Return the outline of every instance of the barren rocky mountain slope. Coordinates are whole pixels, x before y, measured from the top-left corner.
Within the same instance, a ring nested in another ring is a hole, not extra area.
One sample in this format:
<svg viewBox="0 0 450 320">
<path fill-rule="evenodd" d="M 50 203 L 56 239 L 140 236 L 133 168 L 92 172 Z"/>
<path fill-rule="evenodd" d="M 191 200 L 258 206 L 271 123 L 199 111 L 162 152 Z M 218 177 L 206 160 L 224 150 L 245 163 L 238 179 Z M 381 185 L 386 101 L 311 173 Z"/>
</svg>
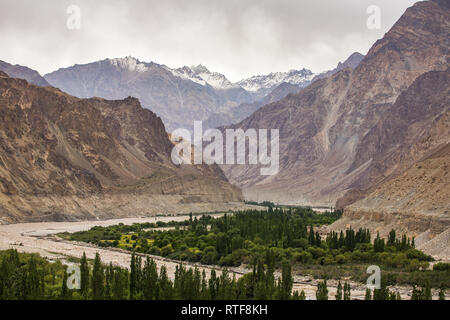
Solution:
<svg viewBox="0 0 450 320">
<path fill-rule="evenodd" d="M 9 63 L 0 60 L 0 71 L 3 71 L 11 77 L 17 78 L 24 79 L 33 84 L 41 86 L 50 86 L 50 84 L 36 71 L 27 67 L 19 65 L 13 65 Z"/>
<path fill-rule="evenodd" d="M 380 132 L 375 129 L 387 119 L 398 119 L 404 116 L 392 107 L 401 93 L 408 89 L 419 76 L 430 71 L 442 71 L 448 69 L 450 40 L 450 10 L 436 1 L 423 1 L 409 8 L 399 20 L 383 38 L 376 42 L 355 70 L 345 69 L 327 78 L 318 80 L 298 93 L 263 107 L 232 128 L 280 129 L 280 173 L 275 176 L 260 176 L 259 166 L 224 166 L 224 171 L 231 182 L 239 185 L 248 199 L 317 205 L 333 205 L 349 190 L 366 189 L 375 183 L 383 181 L 384 177 L 398 170 L 405 169 L 448 138 L 448 133 L 444 132 L 434 135 L 437 140 L 426 144 L 418 142 L 424 131 L 431 132 L 438 123 L 434 117 L 443 112 L 442 105 L 432 110 L 416 108 L 414 113 L 409 114 L 408 124 L 397 127 L 397 123 L 391 123 L 389 137 L 405 136 L 405 142 L 414 144 L 409 151 L 405 149 L 400 152 L 409 152 L 404 156 L 392 156 L 387 168 L 378 171 L 377 159 L 385 159 L 399 141 L 384 149 L 375 141 L 385 141 Z M 448 87 L 448 82 L 443 85 Z"/>
<path fill-rule="evenodd" d="M 361 62 L 364 58 L 364 55 L 363 55 L 358 52 L 355 52 L 347 58 L 344 62 L 339 62 L 336 68 L 333 69 L 326 72 L 321 73 L 314 77 L 312 81 L 314 81 L 328 77 L 338 72 L 347 68 L 355 69 Z"/>
<path fill-rule="evenodd" d="M 391 229 L 395 228 L 398 232 L 407 234 L 411 237 L 415 237 L 418 248 L 440 259 L 450 260 L 450 143 L 427 157 L 399 175 L 390 179 L 376 188 L 363 199 L 345 208 L 344 216 L 328 228 L 331 230 L 341 230 L 350 226 L 354 228 L 370 228 L 373 233 L 380 232 L 381 237 L 386 237 Z M 450 120 L 447 112 L 447 131 Z"/>
<path fill-rule="evenodd" d="M 369 165 L 362 176 L 351 185 L 352 189 L 336 203 L 338 207 L 342 207 L 364 197 L 371 190 L 391 177 L 398 175 L 418 161 L 450 143 L 450 69 L 444 71 L 433 71 L 425 73 L 416 79 L 410 87 L 399 96 L 394 105 L 387 109 L 380 122 L 371 129 L 363 139 L 357 149 L 355 159 L 352 167 L 357 167 L 363 163 L 370 161 Z"/>
<path fill-rule="evenodd" d="M 142 108 L 138 100 L 134 98 L 112 101 L 97 98 L 89 99 L 78 99 L 54 88 L 31 85 L 24 80 L 9 77 L 4 73 L 0 73 L 0 219 L 1 223 L 26 221 L 91 219 L 146 215 L 177 210 L 188 211 L 203 211 L 218 209 L 223 203 L 242 200 L 240 190 L 230 185 L 218 166 L 175 166 L 169 158 L 172 147 L 161 119 L 150 111 Z"/>
</svg>

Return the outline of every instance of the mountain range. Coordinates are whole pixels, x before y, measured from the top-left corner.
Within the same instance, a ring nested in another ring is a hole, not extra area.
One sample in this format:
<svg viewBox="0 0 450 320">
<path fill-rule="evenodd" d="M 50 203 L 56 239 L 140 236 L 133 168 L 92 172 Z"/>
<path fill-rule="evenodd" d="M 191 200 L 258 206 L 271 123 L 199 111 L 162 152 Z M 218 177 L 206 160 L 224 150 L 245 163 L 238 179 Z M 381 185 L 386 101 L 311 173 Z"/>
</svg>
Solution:
<svg viewBox="0 0 450 320">
<path fill-rule="evenodd" d="M 202 65 L 172 69 L 166 66 L 151 62 L 142 62 L 132 57 L 108 59 L 83 65 L 77 65 L 67 68 L 63 68 L 43 76 L 50 84 L 68 93 L 81 98 L 88 98 L 96 96 L 111 99 L 120 99 L 130 96 L 138 98 L 145 107 L 151 110 L 161 117 L 169 131 L 179 128 L 192 129 L 193 121 L 206 121 L 208 127 L 209 122 L 219 126 L 236 122 L 251 114 L 255 110 L 243 111 L 246 105 L 261 100 L 277 86 L 284 82 L 290 83 L 298 86 L 298 90 L 309 83 L 313 76 L 312 72 L 306 69 L 255 77 L 236 83 L 230 82 L 223 74 L 212 72 Z M 222 118 L 225 114 L 227 118 L 226 124 L 218 120 L 218 124 L 207 120 L 211 117 Z"/>
<path fill-rule="evenodd" d="M 258 201 L 269 200 L 288 204 L 346 206 L 347 226 L 365 221 L 370 225 L 371 219 L 379 218 L 387 227 L 389 219 L 395 218 L 404 229 L 414 231 L 415 235 L 428 231 L 430 238 L 450 227 L 450 204 L 446 195 L 450 187 L 448 180 L 444 180 L 434 188 L 416 188 L 410 179 L 421 173 L 427 175 L 418 181 L 447 176 L 448 166 L 433 167 L 430 163 L 448 160 L 444 151 L 450 142 L 448 77 L 450 37 L 450 10 L 444 1 L 422 1 L 410 7 L 384 36 L 375 43 L 355 69 L 345 68 L 328 76 L 320 77 L 306 88 L 279 101 L 265 105 L 241 122 L 228 127 L 236 129 L 280 129 L 280 172 L 274 176 L 261 176 L 258 165 L 222 165 L 223 170 L 230 181 L 243 189 L 245 198 Z M 427 170 L 414 170 L 414 165 L 425 160 Z M 389 189 L 398 185 L 404 185 L 403 191 Z M 408 226 L 415 222 L 416 227 Z"/>
<path fill-rule="evenodd" d="M 344 62 L 339 64 L 335 69 L 316 75 L 306 68 L 284 72 L 275 72 L 268 74 L 255 76 L 233 83 L 222 74 L 212 71 L 201 65 L 173 69 L 161 64 L 142 62 L 133 57 L 107 59 L 87 64 L 63 68 L 42 77 L 35 71 L 26 67 L 14 66 L 1 62 L 0 69 L 13 77 L 22 78 L 36 85 L 47 86 L 51 85 L 79 98 L 101 97 L 107 99 L 121 99 L 131 96 L 138 98 L 144 107 L 153 111 L 162 118 L 168 131 L 180 128 L 192 129 L 193 121 L 204 121 L 204 128 L 214 128 L 239 122 L 265 104 L 279 100 L 290 93 L 294 93 L 308 86 L 313 80 L 330 75 L 346 67 L 356 67 L 363 57 L 360 53 L 354 53 Z"/>
<path fill-rule="evenodd" d="M 450 235 L 449 169 L 450 141 L 450 95 L 449 88 L 450 8 L 447 1 L 432 0 L 419 2 L 410 7 L 384 36 L 374 44 L 365 56 L 357 52 L 331 70 L 318 74 L 302 69 L 256 76 L 233 83 L 222 74 L 210 71 L 203 65 L 173 69 L 153 62 L 142 62 L 132 57 L 105 60 L 61 69 L 41 77 L 34 69 L 0 62 L 0 109 L 0 218 L 0 222 L 87 219 L 153 214 L 159 210 L 186 211 L 227 207 L 226 203 L 250 200 L 314 206 L 334 206 L 345 209 L 343 218 L 330 226 L 331 230 L 366 227 L 385 236 L 393 227 L 417 238 L 417 245 L 428 252 L 449 258 L 448 243 Z M 166 132 L 180 127 L 190 129 L 194 120 L 204 120 L 204 128 L 237 129 L 278 129 L 280 133 L 280 172 L 273 176 L 261 176 L 259 165 L 218 165 L 176 166 L 170 160 L 171 143 Z"/>
</svg>

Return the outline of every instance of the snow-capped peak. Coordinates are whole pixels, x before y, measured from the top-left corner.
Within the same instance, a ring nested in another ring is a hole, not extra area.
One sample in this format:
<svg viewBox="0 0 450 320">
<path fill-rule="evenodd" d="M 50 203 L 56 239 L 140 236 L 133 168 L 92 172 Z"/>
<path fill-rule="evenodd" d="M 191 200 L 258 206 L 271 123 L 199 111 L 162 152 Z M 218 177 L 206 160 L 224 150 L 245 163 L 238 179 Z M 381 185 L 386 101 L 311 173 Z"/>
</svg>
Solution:
<svg viewBox="0 0 450 320">
<path fill-rule="evenodd" d="M 174 75 L 182 78 L 190 80 L 205 86 L 208 85 L 216 89 L 223 89 L 238 88 L 239 86 L 232 83 L 222 74 L 216 72 L 212 72 L 206 67 L 200 64 L 198 65 L 189 67 L 185 66 L 177 69 L 173 69 L 167 68 L 167 70 L 171 71 Z"/>
<path fill-rule="evenodd" d="M 247 78 L 236 83 L 248 91 L 253 92 L 270 89 L 284 82 L 288 83 L 302 87 L 306 86 L 312 79 L 315 75 L 309 70 L 304 68 L 300 70 L 290 70 L 287 72 L 276 72 L 265 75 L 259 75 Z"/>
<path fill-rule="evenodd" d="M 111 64 L 119 68 L 129 70 L 127 71 L 136 72 L 144 72 L 148 70 L 148 69 L 145 63 L 141 62 L 137 59 L 133 57 L 129 56 L 123 58 L 107 59 Z"/>
</svg>

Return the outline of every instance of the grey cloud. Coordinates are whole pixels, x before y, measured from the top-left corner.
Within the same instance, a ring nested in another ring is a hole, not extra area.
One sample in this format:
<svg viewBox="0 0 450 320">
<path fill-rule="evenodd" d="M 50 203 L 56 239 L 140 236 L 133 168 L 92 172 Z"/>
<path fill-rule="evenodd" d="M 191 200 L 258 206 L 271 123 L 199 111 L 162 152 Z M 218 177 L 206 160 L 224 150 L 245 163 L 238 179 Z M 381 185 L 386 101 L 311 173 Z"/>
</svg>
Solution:
<svg viewBox="0 0 450 320">
<path fill-rule="evenodd" d="M 61 0 L 30 1 L 26 0 L 2 0 L 0 4 L 0 60 L 26 65 L 39 71 L 43 74 L 62 67 L 89 62 L 110 57 L 134 56 L 144 61 L 153 61 L 175 67 L 202 63 L 211 69 L 223 73 L 235 81 L 252 75 L 305 67 L 317 72 L 329 69 L 355 51 L 366 53 L 370 46 L 385 33 L 414 1 L 408 0 L 325 0 L 321 1 L 269 0 L 172 0 L 165 1 L 123 0 Z M 65 9 L 71 4 L 79 5 L 82 11 L 82 29 L 70 31 L 66 27 L 67 14 Z M 369 5 L 377 5 L 381 8 L 382 30 L 369 30 L 366 26 L 367 15 L 366 10 Z"/>
</svg>

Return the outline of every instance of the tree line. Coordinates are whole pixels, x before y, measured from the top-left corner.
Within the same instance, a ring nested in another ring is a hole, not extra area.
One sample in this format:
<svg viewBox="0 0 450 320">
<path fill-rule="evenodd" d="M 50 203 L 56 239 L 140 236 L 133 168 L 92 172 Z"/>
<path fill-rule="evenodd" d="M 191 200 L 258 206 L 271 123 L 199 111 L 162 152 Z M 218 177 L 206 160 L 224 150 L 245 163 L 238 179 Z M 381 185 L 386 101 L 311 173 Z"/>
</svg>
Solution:
<svg viewBox="0 0 450 320">
<path fill-rule="evenodd" d="M 79 262 L 79 289 L 70 289 L 69 283 L 72 278 L 67 272 L 67 267 L 59 261 L 52 263 L 35 254 L 19 253 L 15 250 L 0 251 L 0 300 L 40 300 L 51 299 L 74 300 L 173 300 L 177 299 L 188 300 L 306 300 L 305 291 L 293 291 L 293 277 L 290 263 L 286 260 L 281 263 L 281 276 L 276 280 L 275 273 L 275 254 L 269 250 L 265 252 L 266 258 L 255 257 L 252 263 L 252 271 L 238 278 L 231 276 L 226 267 L 220 273 L 212 269 L 208 278 L 205 270 L 190 268 L 180 264 L 176 268 L 173 280 L 169 278 L 167 268 L 163 266 L 158 270 L 155 260 L 132 253 L 129 269 L 103 263 L 98 252 L 91 264 L 84 253 Z M 398 292 L 391 291 L 383 284 L 381 289 L 366 292 L 366 300 L 400 300 Z M 431 288 L 428 282 L 424 287 L 413 287 L 412 300 L 431 300 Z M 339 282 L 334 299 L 339 300 L 351 300 L 351 289 L 349 284 Z M 330 299 L 326 279 L 317 284 L 316 299 L 321 300 Z M 439 298 L 445 301 L 445 288 L 441 288 Z"/>
</svg>

